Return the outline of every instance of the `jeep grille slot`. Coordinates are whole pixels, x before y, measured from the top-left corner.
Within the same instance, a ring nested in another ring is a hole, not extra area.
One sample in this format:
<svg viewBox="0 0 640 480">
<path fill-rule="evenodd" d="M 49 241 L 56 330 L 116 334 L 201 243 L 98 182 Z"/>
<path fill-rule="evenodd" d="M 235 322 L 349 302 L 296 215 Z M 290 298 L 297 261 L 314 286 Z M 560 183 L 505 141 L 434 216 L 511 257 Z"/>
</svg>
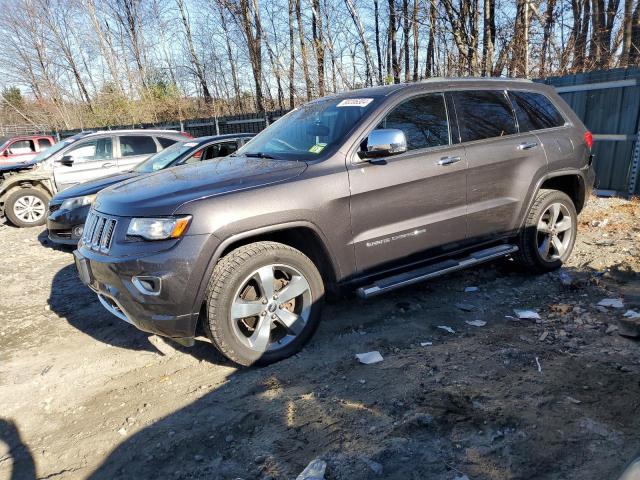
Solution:
<svg viewBox="0 0 640 480">
<path fill-rule="evenodd" d="M 90 249 L 106 253 L 109 251 L 113 237 L 114 232 L 117 224 L 117 220 L 97 213 L 95 211 L 91 211 L 86 219 L 83 235 L 83 241 Z"/>
</svg>

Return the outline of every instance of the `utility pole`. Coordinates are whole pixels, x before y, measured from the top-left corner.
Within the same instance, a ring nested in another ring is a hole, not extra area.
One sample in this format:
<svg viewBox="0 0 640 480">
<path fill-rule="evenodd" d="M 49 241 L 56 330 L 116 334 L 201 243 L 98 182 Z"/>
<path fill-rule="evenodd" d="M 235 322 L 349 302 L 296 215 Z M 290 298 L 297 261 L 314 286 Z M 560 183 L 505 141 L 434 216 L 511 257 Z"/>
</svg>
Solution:
<svg viewBox="0 0 640 480">
<path fill-rule="evenodd" d="M 524 77 L 528 79 L 529 65 L 529 0 L 524 0 L 524 47 Z"/>
</svg>

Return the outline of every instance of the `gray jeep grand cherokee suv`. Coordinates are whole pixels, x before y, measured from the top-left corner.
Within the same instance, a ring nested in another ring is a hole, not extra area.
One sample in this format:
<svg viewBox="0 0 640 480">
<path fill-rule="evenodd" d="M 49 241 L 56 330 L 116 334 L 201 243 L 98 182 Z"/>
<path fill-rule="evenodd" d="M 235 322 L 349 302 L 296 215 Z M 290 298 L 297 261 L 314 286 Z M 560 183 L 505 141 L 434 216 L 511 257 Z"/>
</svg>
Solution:
<svg viewBox="0 0 640 480">
<path fill-rule="evenodd" d="M 96 292 L 105 309 L 143 330 L 170 337 L 184 344 L 192 345 L 199 325 L 222 354 L 239 364 L 268 363 L 290 356 L 302 347 L 317 327 L 326 290 L 352 286 L 364 298 L 499 257 L 511 256 L 533 273 L 556 269 L 569 257 L 576 237 L 577 215 L 583 207 L 594 181 L 591 150 L 592 137 L 577 117 L 550 87 L 525 80 L 443 80 L 365 89 L 316 100 L 290 112 L 237 151 L 232 158 L 168 169 L 103 190 L 98 196 L 86 222 L 83 237 L 75 254 L 81 280 Z"/>
</svg>

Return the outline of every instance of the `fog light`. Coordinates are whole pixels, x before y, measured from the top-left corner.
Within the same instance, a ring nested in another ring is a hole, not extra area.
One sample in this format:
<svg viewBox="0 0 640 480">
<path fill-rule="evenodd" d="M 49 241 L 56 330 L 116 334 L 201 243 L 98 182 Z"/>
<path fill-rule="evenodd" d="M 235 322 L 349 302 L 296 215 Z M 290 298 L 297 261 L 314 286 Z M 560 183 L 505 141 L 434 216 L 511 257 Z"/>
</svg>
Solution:
<svg viewBox="0 0 640 480">
<path fill-rule="evenodd" d="M 157 277 L 153 276 L 133 276 L 132 281 L 133 285 L 142 293 L 146 295 L 151 295 L 156 296 L 160 294 L 161 286 L 161 279 Z"/>
<path fill-rule="evenodd" d="M 83 225 L 77 225 L 72 228 L 72 236 L 78 238 L 79 238 L 82 236 L 83 232 Z"/>
</svg>

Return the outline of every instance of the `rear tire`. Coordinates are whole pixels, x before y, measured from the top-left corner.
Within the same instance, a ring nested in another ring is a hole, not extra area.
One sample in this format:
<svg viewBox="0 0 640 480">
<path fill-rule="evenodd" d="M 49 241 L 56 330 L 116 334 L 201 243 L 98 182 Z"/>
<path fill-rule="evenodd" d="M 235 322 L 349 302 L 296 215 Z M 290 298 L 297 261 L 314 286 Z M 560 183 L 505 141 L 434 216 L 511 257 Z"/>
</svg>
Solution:
<svg viewBox="0 0 640 480">
<path fill-rule="evenodd" d="M 518 240 L 519 251 L 514 255 L 514 259 L 525 269 L 538 273 L 548 272 L 558 268 L 569 258 L 575 242 L 577 230 L 577 215 L 575 207 L 570 197 L 561 191 L 544 189 L 539 191 L 528 213 L 523 230 L 519 233 Z"/>
<path fill-rule="evenodd" d="M 224 356 L 241 365 L 268 364 L 284 359 L 298 352 L 312 335 L 318 326 L 324 298 L 324 286 L 321 275 L 312 261 L 300 251 L 286 245 L 274 242 L 257 242 L 237 248 L 218 261 L 210 278 L 207 293 L 207 315 L 203 320 L 203 327 L 208 337 Z"/>
<path fill-rule="evenodd" d="M 37 188 L 31 187 L 27 187 L 18 189 L 9 195 L 5 203 L 5 214 L 11 223 L 16 226 L 22 228 L 40 226 L 45 224 L 46 220 L 46 214 L 50 197 L 47 193 Z"/>
</svg>

